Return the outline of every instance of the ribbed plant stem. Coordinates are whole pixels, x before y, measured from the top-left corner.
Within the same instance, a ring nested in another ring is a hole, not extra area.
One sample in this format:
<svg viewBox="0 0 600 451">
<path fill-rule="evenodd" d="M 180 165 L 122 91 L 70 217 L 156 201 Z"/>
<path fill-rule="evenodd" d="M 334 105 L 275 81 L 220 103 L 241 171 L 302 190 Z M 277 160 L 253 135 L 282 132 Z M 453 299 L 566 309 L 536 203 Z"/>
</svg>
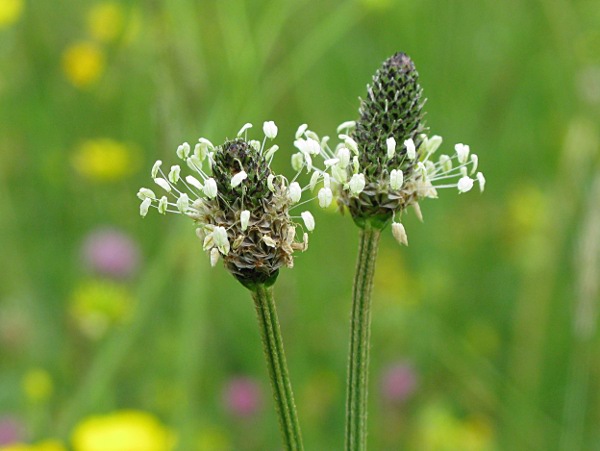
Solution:
<svg viewBox="0 0 600 451">
<path fill-rule="evenodd" d="M 285 447 L 287 451 L 303 449 L 300 429 L 284 352 L 281 334 L 273 296 L 273 289 L 259 283 L 252 291 L 266 360 L 272 388 L 273 396 Z"/>
<path fill-rule="evenodd" d="M 371 314 L 370 309 L 375 263 L 381 230 L 372 228 L 368 224 L 365 229 L 361 229 L 357 264 L 353 290 L 353 299 L 350 332 L 350 346 L 348 364 L 346 410 L 346 428 L 345 447 L 346 451 L 359 451 L 366 450 L 367 426 L 368 380 L 370 333 Z"/>
</svg>

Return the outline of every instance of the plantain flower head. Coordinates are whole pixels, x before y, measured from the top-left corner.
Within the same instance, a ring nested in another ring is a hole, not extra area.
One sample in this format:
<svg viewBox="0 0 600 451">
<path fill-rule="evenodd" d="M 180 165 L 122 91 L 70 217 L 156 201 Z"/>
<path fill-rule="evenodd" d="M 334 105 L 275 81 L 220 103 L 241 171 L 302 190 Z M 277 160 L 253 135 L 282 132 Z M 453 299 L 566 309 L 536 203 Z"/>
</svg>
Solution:
<svg viewBox="0 0 600 451">
<path fill-rule="evenodd" d="M 330 147 L 328 137 L 321 139 L 320 155 L 324 161 L 324 169 L 320 172 L 325 184 L 317 196 L 322 207 L 327 207 L 334 197 L 342 209 L 347 209 L 358 226 L 383 229 L 390 221 L 394 222 L 392 233 L 401 244 L 408 244 L 403 225 L 396 221 L 409 206 L 413 206 L 417 215 L 421 220 L 419 201 L 425 198 L 436 198 L 439 188 L 455 188 L 461 193 L 470 191 L 476 181 L 482 191 L 486 180 L 481 172 L 477 172 L 478 158 L 466 144 L 456 144 L 453 155 L 434 156 L 442 143 L 441 136 L 428 136 L 424 121 L 422 90 L 418 81 L 418 74 L 411 59 L 405 53 L 397 53 L 386 60 L 375 74 L 371 85 L 367 85 L 367 97 L 361 100 L 358 121 L 346 121 L 337 128 L 339 143 Z M 316 141 L 319 137 L 310 132 Z"/>
<path fill-rule="evenodd" d="M 290 211 L 300 200 L 304 190 L 294 178 L 291 182 L 285 177 L 274 173 L 270 166 L 278 145 L 267 146 L 267 141 L 276 138 L 277 128 L 273 121 L 264 123 L 263 129 L 265 136 L 262 142 L 246 139 L 251 124 L 244 125 L 235 139 L 225 141 L 222 145 L 215 146 L 205 138 L 200 138 L 193 150 L 187 142 L 177 148 L 177 155 L 185 164 L 192 174 L 183 177 L 181 165 L 172 165 L 169 170 L 163 170 L 161 160 L 157 161 L 151 171 L 152 179 L 161 192 L 160 197 L 150 188 L 141 188 L 137 194 L 141 201 L 140 214 L 145 217 L 150 208 L 156 208 L 161 215 L 169 212 L 188 216 L 197 224 L 196 234 L 200 238 L 213 266 L 222 258 L 226 267 L 241 283 L 250 288 L 257 284 L 272 284 L 276 279 L 281 266 L 293 267 L 293 251 L 303 251 L 307 248 L 308 236 L 304 231 L 313 231 L 315 221 L 309 212 L 303 212 L 297 217 L 291 216 Z M 301 161 L 299 171 L 305 167 L 305 163 Z M 303 224 L 295 221 L 302 218 Z"/>
</svg>

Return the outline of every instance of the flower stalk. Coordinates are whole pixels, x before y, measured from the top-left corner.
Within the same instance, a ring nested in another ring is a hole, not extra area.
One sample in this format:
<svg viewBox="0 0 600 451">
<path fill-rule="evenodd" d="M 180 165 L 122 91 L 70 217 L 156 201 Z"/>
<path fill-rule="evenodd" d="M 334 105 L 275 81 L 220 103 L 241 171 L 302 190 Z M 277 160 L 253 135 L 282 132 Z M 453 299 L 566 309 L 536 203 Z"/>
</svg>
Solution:
<svg viewBox="0 0 600 451">
<path fill-rule="evenodd" d="M 256 284 L 252 290 L 252 295 L 256 311 L 263 347 L 271 384 L 273 397 L 279 419 L 280 427 L 282 433 L 285 449 L 289 451 L 297 451 L 303 449 L 301 434 L 292 388 L 290 381 L 276 309 L 273 296 L 273 288 L 264 284 Z"/>
<path fill-rule="evenodd" d="M 345 450 L 366 450 L 367 428 L 368 379 L 371 315 L 371 297 L 375 264 L 381 232 L 379 229 L 368 226 L 360 230 L 360 237 L 358 257 L 353 289 L 353 296 L 351 320 L 350 343 L 347 378 Z"/>
</svg>

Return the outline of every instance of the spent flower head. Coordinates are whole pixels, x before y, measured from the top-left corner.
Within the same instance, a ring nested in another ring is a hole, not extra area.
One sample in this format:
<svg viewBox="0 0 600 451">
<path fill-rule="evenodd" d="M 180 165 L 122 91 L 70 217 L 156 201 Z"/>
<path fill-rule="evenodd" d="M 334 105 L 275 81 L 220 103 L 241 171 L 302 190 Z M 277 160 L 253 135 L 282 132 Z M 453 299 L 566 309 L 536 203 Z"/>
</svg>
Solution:
<svg viewBox="0 0 600 451">
<path fill-rule="evenodd" d="M 470 191 L 476 181 L 482 191 L 486 182 L 483 173 L 477 172 L 478 156 L 470 153 L 469 145 L 456 144 L 454 154 L 434 157 L 442 142 L 440 135 L 428 136 L 424 121 L 422 90 L 418 82 L 418 74 L 412 61 L 406 54 L 398 53 L 386 60 L 374 76 L 372 84 L 367 87 L 367 97 L 361 100 L 359 120 L 343 122 L 337 129 L 339 141 L 335 146 L 330 146 L 328 137 L 321 139 L 308 129 L 298 130 L 309 140 L 320 144 L 318 151 L 310 151 L 307 144 L 296 145 L 306 157 L 306 166 L 312 168 L 312 157 L 316 154 L 323 158 L 324 170 L 315 170 L 313 188 L 322 177 L 323 185 L 317 196 L 322 207 L 327 207 L 335 197 L 340 207 L 348 209 L 356 224 L 363 228 L 368 226 L 381 229 L 393 220 L 392 233 L 401 244 L 408 244 L 406 232 L 399 220 L 403 212 L 410 206 L 414 207 L 416 215 L 422 220 L 419 203 L 424 198 L 437 198 L 437 190 L 443 188 L 455 188 L 461 193 Z"/>
<path fill-rule="evenodd" d="M 248 287 L 262 283 L 270 284 L 274 282 L 282 266 L 293 267 L 293 251 L 307 249 L 308 235 L 300 230 L 313 231 L 314 219 L 308 211 L 302 212 L 299 217 L 291 216 L 289 211 L 295 206 L 299 206 L 304 188 L 294 179 L 290 181 L 284 176 L 273 172 L 270 166 L 278 145 L 267 146 L 267 141 L 276 138 L 278 129 L 274 122 L 268 121 L 263 124 L 264 137 L 263 141 L 247 140 L 247 133 L 253 124 L 245 124 L 234 139 L 228 140 L 216 147 L 204 137 L 193 148 L 187 143 L 180 145 L 176 153 L 191 171 L 191 175 L 183 176 L 181 166 L 175 165 L 163 171 L 160 159 L 153 167 L 151 173 L 154 183 L 162 190 L 162 195 L 158 195 L 150 188 L 141 188 L 137 194 L 141 201 L 140 214 L 144 217 L 152 206 L 162 214 L 167 212 L 186 215 L 195 221 L 197 236 L 202 240 L 204 250 L 208 252 L 213 267 L 222 258 L 229 271 L 243 284 Z M 303 160 L 297 170 L 301 171 L 307 165 Z M 295 220 L 302 219 L 303 225 Z"/>
</svg>

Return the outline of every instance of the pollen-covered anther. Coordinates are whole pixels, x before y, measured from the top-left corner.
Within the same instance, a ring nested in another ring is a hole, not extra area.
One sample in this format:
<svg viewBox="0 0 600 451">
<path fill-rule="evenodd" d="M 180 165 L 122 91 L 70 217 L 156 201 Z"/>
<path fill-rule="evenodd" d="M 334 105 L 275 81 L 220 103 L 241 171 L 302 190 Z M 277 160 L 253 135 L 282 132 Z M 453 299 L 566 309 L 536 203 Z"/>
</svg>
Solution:
<svg viewBox="0 0 600 451">
<path fill-rule="evenodd" d="M 404 145 L 406 149 L 406 154 L 408 159 L 413 161 L 416 157 L 416 147 L 414 142 L 412 138 L 404 141 Z"/>
<path fill-rule="evenodd" d="M 352 194 L 357 195 L 361 193 L 364 189 L 366 183 L 364 174 L 354 174 L 351 179 L 349 183 L 349 187 Z"/>
<path fill-rule="evenodd" d="M 401 188 L 404 180 L 403 176 L 403 172 L 400 170 L 393 169 L 390 173 L 390 186 L 392 189 L 397 190 Z"/>
<path fill-rule="evenodd" d="M 288 191 L 288 196 L 290 200 L 292 203 L 296 203 L 301 199 L 302 191 L 302 190 L 298 182 L 294 182 L 290 184 Z"/>
<path fill-rule="evenodd" d="M 189 156 L 191 149 L 189 143 L 186 142 L 178 146 L 176 153 L 177 155 L 180 159 L 185 160 Z"/>
<path fill-rule="evenodd" d="M 484 173 L 478 172 L 476 175 L 479 185 L 480 191 L 483 192 L 485 187 L 486 180 L 483 174 Z"/>
<path fill-rule="evenodd" d="M 455 149 L 459 163 L 464 164 L 467 162 L 470 150 L 469 146 L 461 143 L 459 143 L 455 145 Z"/>
<path fill-rule="evenodd" d="M 231 187 L 234 188 L 240 185 L 247 177 L 247 173 L 244 171 L 240 171 L 231 178 Z"/>
<path fill-rule="evenodd" d="M 389 137 L 386 141 L 387 155 L 388 159 L 392 159 L 394 157 L 396 149 L 396 142 L 394 138 L 395 137 Z"/>
<path fill-rule="evenodd" d="M 474 182 L 471 178 L 467 176 L 463 176 L 458 182 L 457 186 L 459 193 L 464 193 L 469 191 L 472 189 Z"/>
<path fill-rule="evenodd" d="M 240 217 L 240 221 L 241 229 L 242 231 L 246 231 L 248 227 L 250 216 L 250 211 L 246 210 L 245 210 L 241 212 Z"/>
<path fill-rule="evenodd" d="M 313 231 L 315 227 L 315 221 L 313 216 L 309 211 L 305 211 L 301 213 L 301 216 L 305 225 L 306 229 L 309 231 Z"/>
<path fill-rule="evenodd" d="M 399 243 L 408 246 L 408 240 L 406 232 L 404 227 L 403 224 L 396 222 L 395 221 L 392 225 L 392 233 L 394 237 L 398 242 Z"/>
<path fill-rule="evenodd" d="M 150 206 L 152 202 L 152 199 L 148 197 L 144 199 L 140 205 L 140 215 L 144 218 L 147 214 Z"/>
<path fill-rule="evenodd" d="M 330 188 L 326 188 L 324 187 L 319 190 L 318 194 L 318 198 L 319 204 L 321 208 L 326 208 L 330 206 L 332 202 L 333 198 L 333 194 Z"/>
<path fill-rule="evenodd" d="M 204 188 L 203 189 L 204 193 L 208 198 L 212 199 L 216 197 L 218 193 L 218 190 L 216 182 L 213 178 L 208 178 L 205 182 Z"/>
<path fill-rule="evenodd" d="M 266 137 L 270 139 L 274 139 L 277 135 L 278 131 L 278 129 L 276 125 L 273 121 L 268 121 L 263 123 L 263 130 Z"/>
<path fill-rule="evenodd" d="M 210 263 L 212 267 L 215 267 L 218 262 L 220 258 L 220 254 L 217 248 L 212 248 L 210 251 Z"/>
</svg>

